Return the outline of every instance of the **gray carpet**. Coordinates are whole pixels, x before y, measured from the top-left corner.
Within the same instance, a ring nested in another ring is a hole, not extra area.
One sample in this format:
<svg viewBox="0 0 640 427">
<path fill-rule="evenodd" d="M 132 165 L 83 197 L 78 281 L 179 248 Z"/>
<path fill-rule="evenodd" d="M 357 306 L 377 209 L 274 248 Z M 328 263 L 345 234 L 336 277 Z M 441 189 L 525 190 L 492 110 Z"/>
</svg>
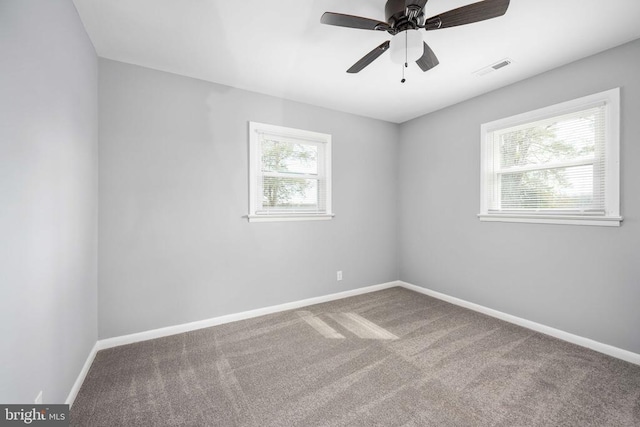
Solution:
<svg viewBox="0 0 640 427">
<path fill-rule="evenodd" d="M 102 351 L 98 353 L 70 412 L 73 426 L 492 426 L 640 426 L 640 367 L 401 288 L 387 290 Z"/>
</svg>

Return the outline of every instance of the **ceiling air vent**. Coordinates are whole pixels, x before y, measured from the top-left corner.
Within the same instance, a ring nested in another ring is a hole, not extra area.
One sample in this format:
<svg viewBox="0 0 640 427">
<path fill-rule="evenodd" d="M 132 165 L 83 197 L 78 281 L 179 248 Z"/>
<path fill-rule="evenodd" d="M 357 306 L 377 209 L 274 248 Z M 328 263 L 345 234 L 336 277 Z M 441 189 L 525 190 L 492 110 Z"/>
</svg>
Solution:
<svg viewBox="0 0 640 427">
<path fill-rule="evenodd" d="M 479 77 L 483 76 L 492 72 L 500 69 L 509 65 L 513 62 L 511 59 L 507 58 L 504 59 L 498 62 L 474 72 L 475 75 Z"/>
</svg>

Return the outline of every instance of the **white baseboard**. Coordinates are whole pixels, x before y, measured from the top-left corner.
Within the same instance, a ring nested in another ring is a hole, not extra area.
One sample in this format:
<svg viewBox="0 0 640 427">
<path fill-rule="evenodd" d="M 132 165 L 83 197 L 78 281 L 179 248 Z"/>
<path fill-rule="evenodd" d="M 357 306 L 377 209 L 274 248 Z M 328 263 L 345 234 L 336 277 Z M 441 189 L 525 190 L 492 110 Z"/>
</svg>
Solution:
<svg viewBox="0 0 640 427">
<path fill-rule="evenodd" d="M 473 303 L 425 288 L 401 281 L 397 284 L 407 289 L 426 295 L 496 318 L 572 343 L 640 366 L 640 354 L 635 353 L 593 340 L 544 325 Z"/>
<path fill-rule="evenodd" d="M 73 385 L 71 390 L 65 402 L 65 404 L 72 406 L 79 391 L 86 377 L 96 355 L 98 350 L 98 342 L 96 342 L 90 352 L 83 366 L 81 371 Z"/>
<path fill-rule="evenodd" d="M 307 306 L 363 294 L 398 286 L 400 286 L 399 282 L 394 281 L 347 291 L 297 301 L 213 318 L 167 327 L 121 336 L 100 340 L 96 342 L 89 355 L 68 396 L 65 403 L 72 406 L 74 401 L 99 350 L 149 340 L 232 322 Z"/>
<path fill-rule="evenodd" d="M 136 333 L 127 335 L 104 339 L 97 342 L 98 350 L 154 339 L 223 324 L 279 312 L 294 309 L 311 305 L 368 293 L 401 285 L 395 281 L 352 290 L 277 305 L 203 320 Z"/>
<path fill-rule="evenodd" d="M 223 324 L 317 304 L 368 293 L 398 286 L 454 304 L 478 312 L 581 346 L 591 349 L 634 364 L 640 365 L 640 355 L 632 352 L 563 331 L 492 309 L 454 297 L 401 281 L 394 281 L 342 292 L 282 304 L 178 325 L 100 340 L 98 340 L 92 349 L 66 400 L 66 404 L 72 405 L 96 355 L 97 351 L 109 348 L 153 339 Z"/>
</svg>

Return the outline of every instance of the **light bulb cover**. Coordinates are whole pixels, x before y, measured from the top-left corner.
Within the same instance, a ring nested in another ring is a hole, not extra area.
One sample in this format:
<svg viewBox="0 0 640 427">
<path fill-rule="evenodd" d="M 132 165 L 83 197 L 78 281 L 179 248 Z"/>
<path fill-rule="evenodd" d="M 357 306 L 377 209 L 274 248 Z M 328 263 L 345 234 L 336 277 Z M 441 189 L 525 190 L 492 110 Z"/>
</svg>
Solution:
<svg viewBox="0 0 640 427">
<path fill-rule="evenodd" d="M 422 33 L 418 30 L 406 30 L 394 36 L 391 41 L 390 46 L 391 61 L 398 64 L 404 64 L 405 62 L 414 62 L 422 56 L 424 51 Z"/>
</svg>

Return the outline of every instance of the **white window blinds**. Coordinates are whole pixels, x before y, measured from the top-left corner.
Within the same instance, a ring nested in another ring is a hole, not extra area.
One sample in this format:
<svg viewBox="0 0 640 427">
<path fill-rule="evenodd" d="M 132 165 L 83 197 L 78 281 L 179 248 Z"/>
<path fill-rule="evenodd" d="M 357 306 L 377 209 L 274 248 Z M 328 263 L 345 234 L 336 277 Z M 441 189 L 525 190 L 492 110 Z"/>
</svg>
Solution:
<svg viewBox="0 0 640 427">
<path fill-rule="evenodd" d="M 489 211 L 557 211 L 604 214 L 605 209 L 604 190 L 605 158 L 605 105 L 601 104 L 587 109 L 492 132 L 488 136 L 496 152 L 493 158 L 493 174 L 488 183 L 490 196 Z"/>
<path fill-rule="evenodd" d="M 261 170 L 257 176 L 258 184 L 263 190 L 261 194 L 257 193 L 256 205 L 262 207 L 256 213 L 284 212 L 319 213 L 326 213 L 326 183 L 323 165 L 324 149 L 324 144 L 301 140 L 296 140 L 276 135 L 260 133 L 260 150 Z"/>
</svg>

